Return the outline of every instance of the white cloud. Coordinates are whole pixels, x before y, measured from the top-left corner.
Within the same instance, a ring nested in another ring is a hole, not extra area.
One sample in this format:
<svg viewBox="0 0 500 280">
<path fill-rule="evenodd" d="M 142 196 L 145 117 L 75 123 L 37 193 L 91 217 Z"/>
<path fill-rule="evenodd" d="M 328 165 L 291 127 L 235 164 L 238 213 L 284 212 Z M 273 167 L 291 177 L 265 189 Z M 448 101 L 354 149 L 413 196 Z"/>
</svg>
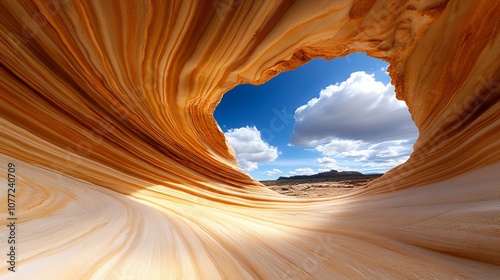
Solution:
<svg viewBox="0 0 500 280">
<path fill-rule="evenodd" d="M 316 173 L 312 168 L 308 167 L 306 168 L 298 168 L 293 171 L 289 171 L 289 174 L 292 175 L 311 175 Z"/>
<path fill-rule="evenodd" d="M 262 140 L 260 131 L 254 126 L 252 127 L 247 126 L 242 128 L 231 129 L 224 133 L 228 142 L 233 148 L 235 152 L 237 161 L 241 168 L 246 171 L 252 171 L 258 168 L 258 162 L 263 162 L 274 161 L 278 156 L 278 149 L 270 145 Z"/>
<path fill-rule="evenodd" d="M 237 158 L 237 162 L 238 164 L 241 168 L 242 169 L 248 172 L 251 171 L 258 169 L 258 164 L 255 162 L 246 161 L 245 159 L 241 159 Z"/>
<path fill-rule="evenodd" d="M 379 142 L 393 140 L 415 138 L 418 132 L 404 103 L 395 99 L 394 86 L 375 80 L 374 75 L 361 71 L 352 73 L 346 81 L 329 86 L 321 91 L 319 97 L 311 99 L 308 103 L 298 108 L 295 112 L 295 126 L 292 135 L 291 144 L 299 146 L 313 146 L 337 139 L 343 139 L 362 140 L 366 142 Z"/>
<path fill-rule="evenodd" d="M 322 169 L 352 170 L 342 165 L 346 162 L 357 163 L 359 172 L 384 172 L 388 169 L 392 168 L 406 161 L 411 153 L 414 139 L 399 140 L 385 141 L 377 143 L 372 143 L 361 141 L 334 139 L 326 144 L 316 146 L 316 150 L 322 153 L 326 157 L 318 158 L 317 161 Z M 341 159 L 343 164 L 338 164 Z"/>
<path fill-rule="evenodd" d="M 339 164 L 334 158 L 330 157 L 326 156 L 328 157 L 317 158 L 317 162 L 320 167 L 318 170 L 320 172 L 331 171 L 329 170 L 345 171 L 350 170 L 349 167 L 340 166 Z"/>
<path fill-rule="evenodd" d="M 262 172 L 268 176 L 271 176 L 277 174 L 281 174 L 282 172 L 282 171 L 276 168 L 271 169 L 273 170 L 267 170 L 264 172 Z"/>
<path fill-rule="evenodd" d="M 315 147 L 316 150 L 323 153 L 323 154 L 328 156 L 333 155 L 339 155 L 347 154 L 351 153 L 359 148 L 363 143 L 363 141 L 359 140 L 332 139 L 329 143 L 323 145 L 319 145 Z"/>
</svg>

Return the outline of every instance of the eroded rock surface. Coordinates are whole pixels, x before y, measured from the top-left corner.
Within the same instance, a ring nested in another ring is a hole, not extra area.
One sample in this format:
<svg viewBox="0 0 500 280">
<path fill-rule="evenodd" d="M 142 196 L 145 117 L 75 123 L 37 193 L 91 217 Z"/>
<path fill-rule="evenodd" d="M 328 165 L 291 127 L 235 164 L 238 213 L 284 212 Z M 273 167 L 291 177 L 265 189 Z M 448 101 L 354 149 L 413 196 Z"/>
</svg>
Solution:
<svg viewBox="0 0 500 280">
<path fill-rule="evenodd" d="M 7 163 L 15 163 L 17 176 L 18 254 L 16 274 L 7 271 L 8 263 L 0 263 L 0 277 L 20 279 L 194 279 L 234 279 L 477 278 L 492 279 L 500 275 L 500 133 L 499 72 L 500 50 L 498 19 L 500 4 L 496 1 L 399 0 L 291 1 L 0 1 L 0 174 L 4 186 L 7 181 Z M 405 100 L 420 133 L 410 160 L 364 188 L 337 198 L 304 199 L 290 198 L 272 192 L 240 171 L 212 114 L 225 92 L 240 83 L 263 83 L 279 73 L 300 66 L 315 57 L 333 58 L 360 51 L 392 63 L 389 69 L 399 99 Z M 8 236 L 7 227 L 1 227 L 1 236 Z M 3 202 L 8 198 L 5 189 L 1 193 Z"/>
</svg>

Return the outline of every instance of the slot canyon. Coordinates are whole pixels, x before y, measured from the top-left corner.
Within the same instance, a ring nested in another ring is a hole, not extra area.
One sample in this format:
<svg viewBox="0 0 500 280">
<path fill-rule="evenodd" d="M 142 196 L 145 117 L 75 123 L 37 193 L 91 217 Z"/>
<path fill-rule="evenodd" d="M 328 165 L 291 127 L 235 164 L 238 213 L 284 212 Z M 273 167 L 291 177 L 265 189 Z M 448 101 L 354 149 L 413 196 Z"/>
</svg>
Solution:
<svg viewBox="0 0 500 280">
<path fill-rule="evenodd" d="M 0 1 L 0 193 L 2 217 L 0 279 L 472 279 L 500 278 L 500 52 L 499 27 L 500 1 L 451 0 L 300 0 L 130 1 L 68 0 L 12 1 Z M 294 69 L 314 58 L 332 59 L 360 51 L 391 64 L 388 69 L 398 99 L 405 101 L 419 132 L 411 158 L 361 189 L 339 196 L 312 199 L 289 197 L 275 193 L 245 174 L 236 163 L 235 156 L 212 114 L 225 93 L 239 84 L 262 84 L 285 71 Z M 13 244 L 14 264 L 8 260 Z"/>
</svg>

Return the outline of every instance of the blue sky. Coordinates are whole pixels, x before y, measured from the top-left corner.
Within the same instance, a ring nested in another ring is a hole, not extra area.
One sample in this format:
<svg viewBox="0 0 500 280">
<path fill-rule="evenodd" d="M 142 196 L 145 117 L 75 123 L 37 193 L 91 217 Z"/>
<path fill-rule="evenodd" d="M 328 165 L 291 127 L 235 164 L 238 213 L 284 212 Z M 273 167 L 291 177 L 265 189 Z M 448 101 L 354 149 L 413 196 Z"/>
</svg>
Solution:
<svg viewBox="0 0 500 280">
<path fill-rule="evenodd" d="M 214 115 L 226 138 L 235 151 L 239 166 L 254 178 L 260 180 L 271 180 L 279 177 L 306 174 L 312 174 L 333 169 L 340 170 L 356 170 L 367 174 L 374 173 L 382 173 L 406 160 L 412 151 L 412 146 L 418 134 L 417 130 L 404 103 L 395 99 L 394 89 L 386 72 L 388 63 L 367 56 L 361 52 L 329 61 L 316 59 L 295 70 L 282 73 L 261 86 L 240 85 L 225 94 Z"/>
</svg>

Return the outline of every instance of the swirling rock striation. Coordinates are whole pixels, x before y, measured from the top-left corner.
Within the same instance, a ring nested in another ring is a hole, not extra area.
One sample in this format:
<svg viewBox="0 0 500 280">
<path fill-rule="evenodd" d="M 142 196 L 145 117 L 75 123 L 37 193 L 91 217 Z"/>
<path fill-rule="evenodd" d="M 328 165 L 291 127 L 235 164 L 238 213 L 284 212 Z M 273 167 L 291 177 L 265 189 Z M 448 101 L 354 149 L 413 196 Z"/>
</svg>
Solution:
<svg viewBox="0 0 500 280">
<path fill-rule="evenodd" d="M 5 262 L 0 265 L 0 277 L 8 279 L 268 279 L 417 278 L 494 278 L 500 276 L 500 97 L 498 85 L 500 78 L 499 3 L 495 1 L 408 0 L 278 1 L 0 1 L 0 177 L 6 183 L 8 162 L 15 163 L 17 180 L 18 249 L 17 272 L 10 273 Z M 260 84 L 315 57 L 332 58 L 359 51 L 387 61 L 398 98 L 405 101 L 420 132 L 410 159 L 358 192 L 335 198 L 304 200 L 283 197 L 267 189 L 240 171 L 212 114 L 225 92 L 240 83 Z M 6 226 L 1 227 L 2 236 L 8 235 Z"/>
</svg>

